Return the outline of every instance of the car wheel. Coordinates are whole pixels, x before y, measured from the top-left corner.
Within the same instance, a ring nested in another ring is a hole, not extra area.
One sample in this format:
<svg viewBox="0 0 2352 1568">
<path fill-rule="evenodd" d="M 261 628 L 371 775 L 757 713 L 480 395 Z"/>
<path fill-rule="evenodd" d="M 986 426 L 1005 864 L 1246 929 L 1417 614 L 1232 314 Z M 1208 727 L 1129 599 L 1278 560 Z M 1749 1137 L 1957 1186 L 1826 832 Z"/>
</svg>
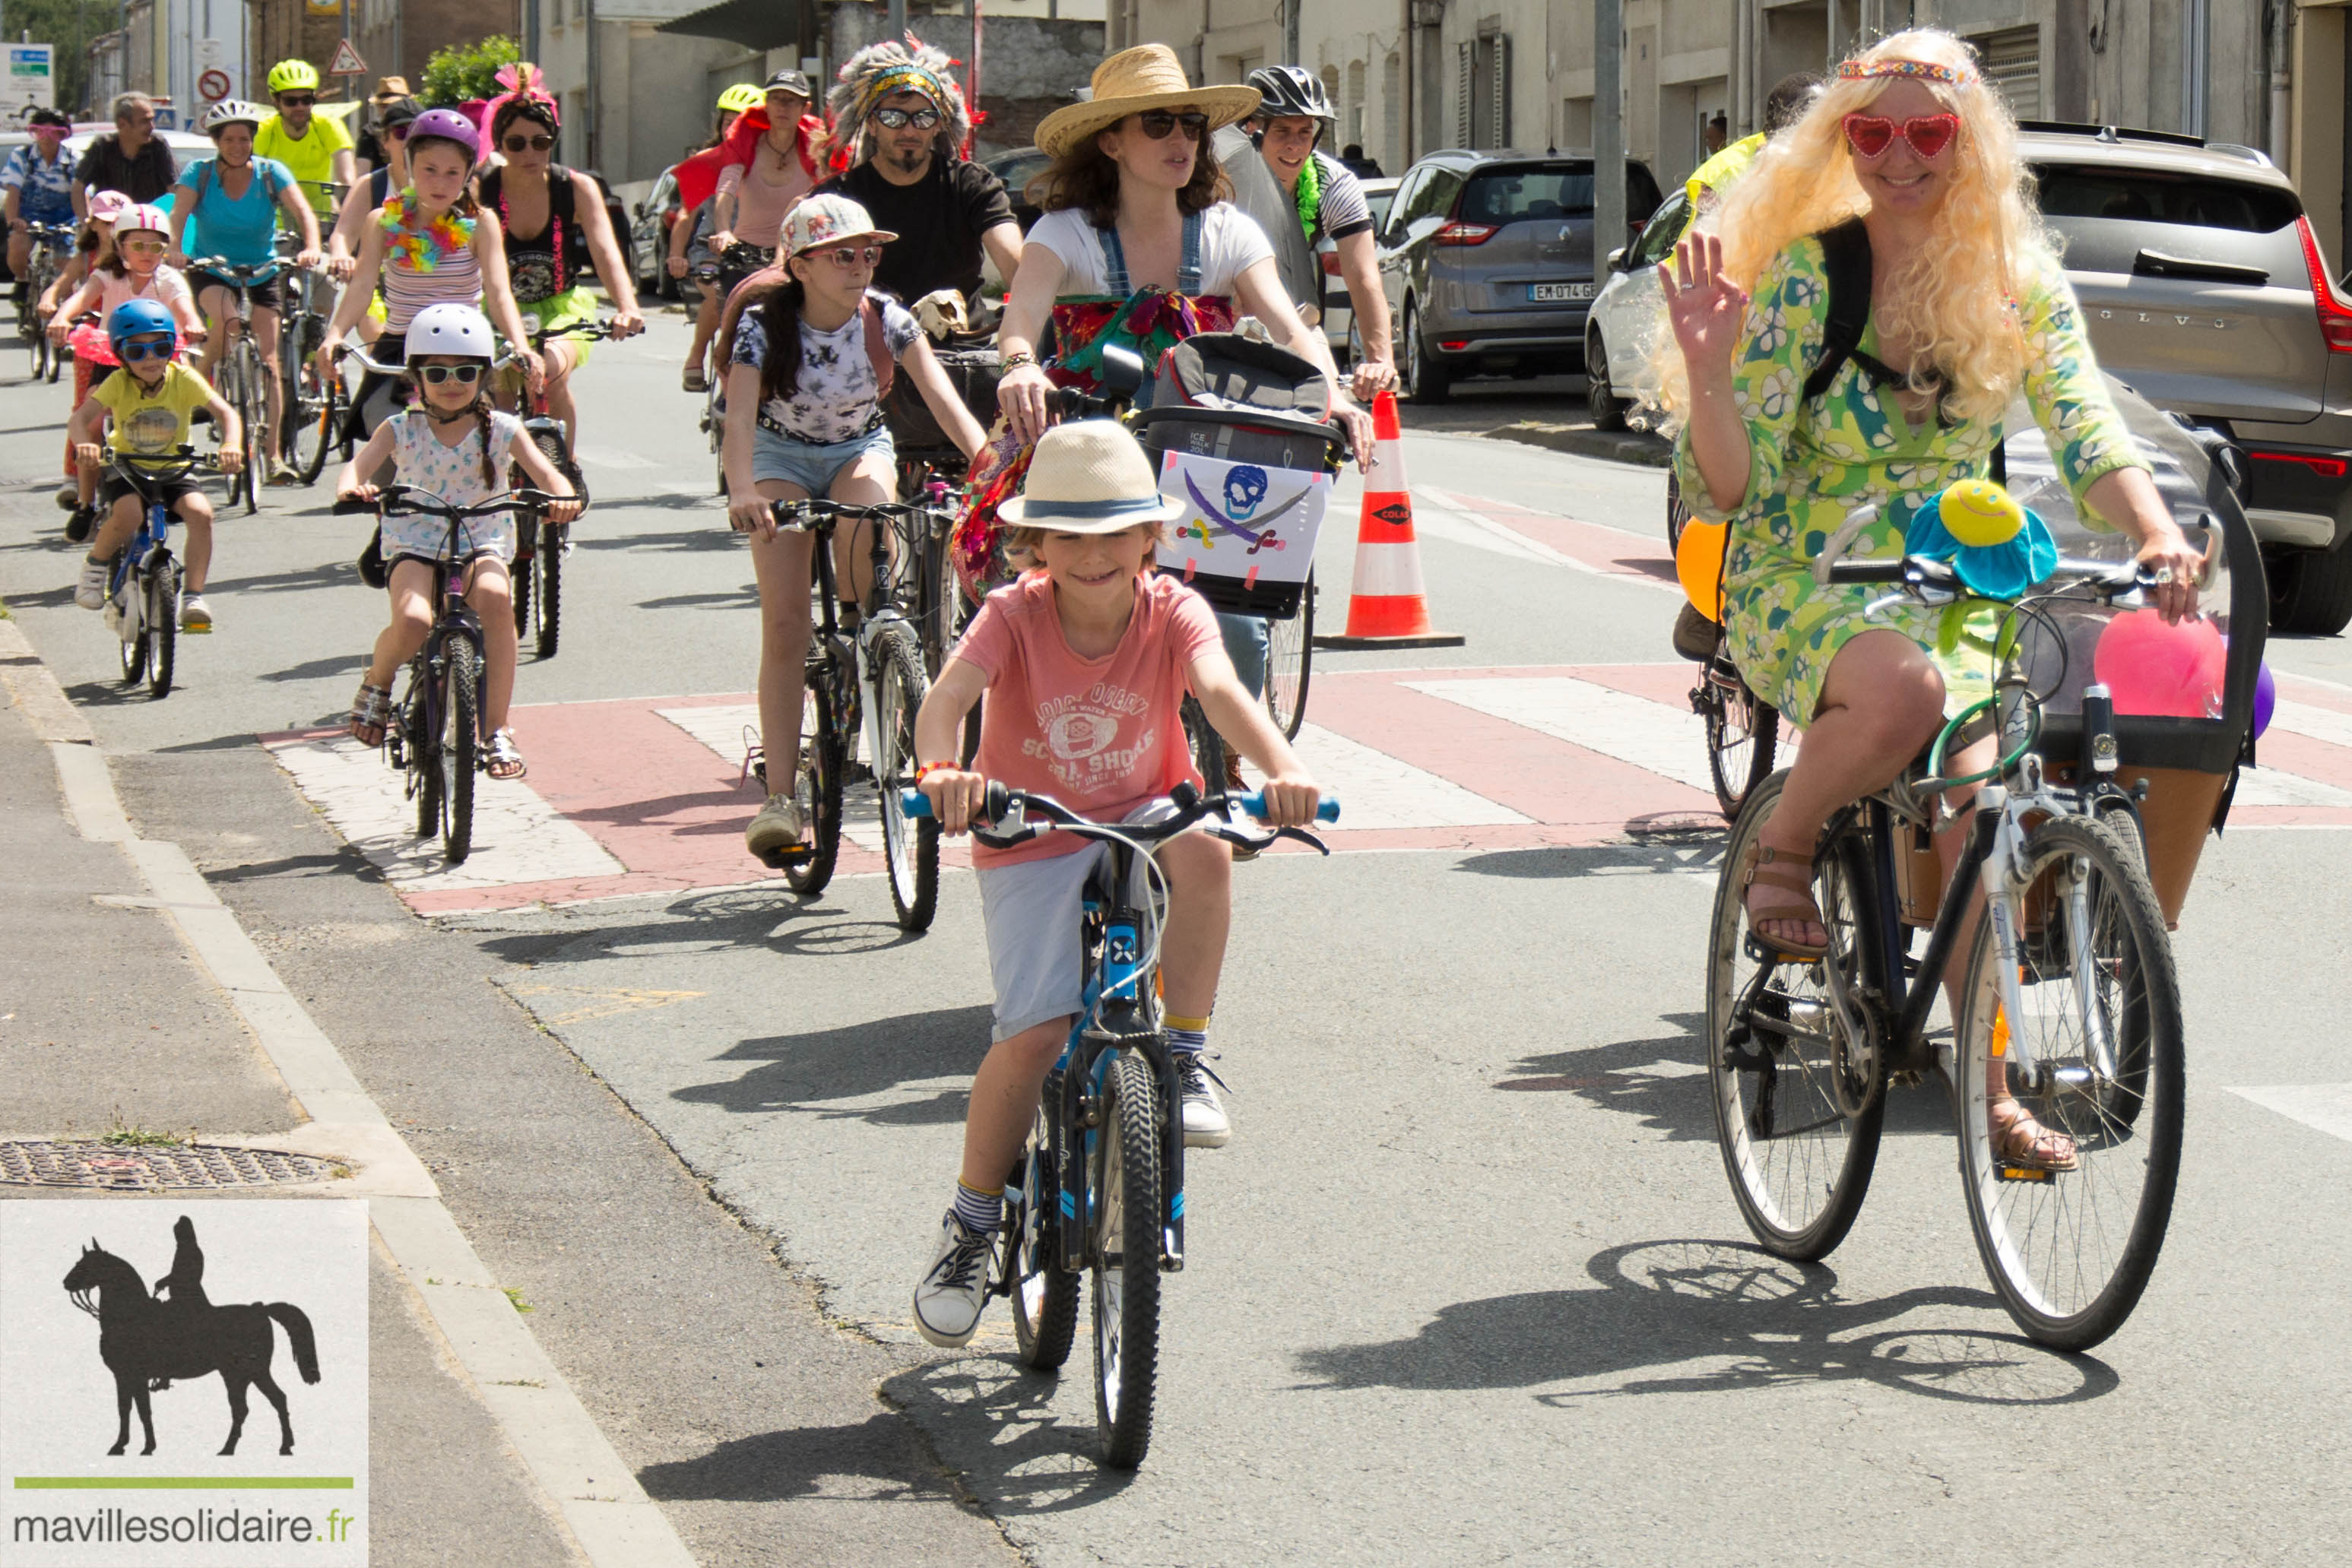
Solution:
<svg viewBox="0 0 2352 1568">
<path fill-rule="evenodd" d="M 1409 299 L 1405 306 L 1402 332 L 1406 362 L 1404 377 L 1408 400 L 1419 405 L 1444 402 L 1450 389 L 1451 377 L 1444 366 L 1436 360 L 1423 339 L 1416 306 Z"/>
<path fill-rule="evenodd" d="M 2270 586 L 2272 627 L 2279 632 L 2333 636 L 2352 623 L 2352 545 L 2342 545 L 2330 550 L 2295 551 L 2266 558 L 2264 565 Z"/>
<path fill-rule="evenodd" d="M 1610 379 L 1605 341 L 1597 329 L 1589 333 L 1584 359 L 1585 371 L 1588 383 L 1587 399 L 1591 420 L 1596 430 L 1606 432 L 1623 431 L 1626 427 L 1626 403 L 1616 395 Z"/>
</svg>

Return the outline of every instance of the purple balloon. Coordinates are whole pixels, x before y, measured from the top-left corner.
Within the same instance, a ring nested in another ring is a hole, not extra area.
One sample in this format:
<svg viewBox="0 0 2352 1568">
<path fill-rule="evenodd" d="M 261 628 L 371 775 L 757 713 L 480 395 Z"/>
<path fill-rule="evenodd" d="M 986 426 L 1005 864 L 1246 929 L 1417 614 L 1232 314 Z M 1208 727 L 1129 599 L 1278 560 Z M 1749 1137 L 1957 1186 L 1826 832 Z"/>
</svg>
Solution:
<svg viewBox="0 0 2352 1568">
<path fill-rule="evenodd" d="M 2252 736 L 2257 739 L 2263 734 L 2273 718 L 2277 697 L 2276 684 L 2273 674 L 2265 660 L 2259 666 L 2252 709 Z"/>
</svg>

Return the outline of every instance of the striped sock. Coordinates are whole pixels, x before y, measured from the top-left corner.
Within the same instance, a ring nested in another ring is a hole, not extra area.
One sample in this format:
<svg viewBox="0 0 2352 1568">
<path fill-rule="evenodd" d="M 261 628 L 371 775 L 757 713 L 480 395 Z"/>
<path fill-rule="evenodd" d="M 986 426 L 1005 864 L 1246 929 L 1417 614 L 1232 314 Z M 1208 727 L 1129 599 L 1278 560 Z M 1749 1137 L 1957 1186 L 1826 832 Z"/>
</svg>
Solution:
<svg viewBox="0 0 2352 1568">
<path fill-rule="evenodd" d="M 1171 1051 L 1198 1053 L 1204 1050 L 1207 1030 L 1211 1020 L 1206 1018 L 1192 1019 L 1180 1017 L 1171 1014 L 1163 1017 L 1163 1032 Z"/>
<path fill-rule="evenodd" d="M 959 1181 L 951 1209 L 968 1229 L 983 1234 L 993 1234 L 1001 1228 L 1003 1220 L 1003 1188 L 987 1191 L 975 1189 Z"/>
</svg>

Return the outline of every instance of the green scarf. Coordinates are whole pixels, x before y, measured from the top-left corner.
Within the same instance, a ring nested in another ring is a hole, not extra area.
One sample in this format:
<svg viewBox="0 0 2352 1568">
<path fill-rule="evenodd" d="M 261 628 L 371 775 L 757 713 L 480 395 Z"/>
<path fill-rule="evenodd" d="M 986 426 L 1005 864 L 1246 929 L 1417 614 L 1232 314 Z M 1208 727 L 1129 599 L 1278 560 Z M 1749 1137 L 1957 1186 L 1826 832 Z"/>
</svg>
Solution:
<svg viewBox="0 0 2352 1568">
<path fill-rule="evenodd" d="M 1305 234 L 1312 240 L 1318 232 L 1322 181 L 1318 158 L 1311 152 L 1302 166 L 1295 193 L 1297 207 Z"/>
</svg>

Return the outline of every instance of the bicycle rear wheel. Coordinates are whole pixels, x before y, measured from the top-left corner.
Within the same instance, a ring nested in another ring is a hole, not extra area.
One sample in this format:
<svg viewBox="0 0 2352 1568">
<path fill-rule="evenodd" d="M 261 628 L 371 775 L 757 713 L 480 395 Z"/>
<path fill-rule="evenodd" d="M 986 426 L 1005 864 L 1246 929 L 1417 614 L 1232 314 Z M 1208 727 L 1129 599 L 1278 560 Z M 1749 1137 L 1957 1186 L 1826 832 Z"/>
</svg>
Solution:
<svg viewBox="0 0 2352 1568">
<path fill-rule="evenodd" d="M 150 629 L 151 645 L 148 657 L 147 683 L 152 698 L 160 699 L 169 695 L 174 679 L 177 623 L 182 577 L 177 562 L 166 559 L 159 565 L 148 584 L 146 617 Z"/>
<path fill-rule="evenodd" d="M 1269 639 L 1265 695 L 1269 716 L 1286 739 L 1295 739 L 1302 724 L 1310 678 L 1316 586 L 1311 568 L 1294 619 L 1269 621 Z"/>
<path fill-rule="evenodd" d="M 442 779 L 447 803 L 443 832 L 445 858 L 452 864 L 464 862 L 472 848 L 475 786 L 479 747 L 480 656 L 466 637 L 452 635 L 447 647 L 444 707 L 444 730 L 439 747 Z"/>
<path fill-rule="evenodd" d="M 1707 984 L 1708 1068 L 1717 1138 L 1731 1186 L 1745 1220 L 1761 1245 L 1780 1257 L 1810 1261 L 1824 1257 L 1841 1242 L 1862 1207 L 1874 1166 L 1885 1110 L 1885 1097 L 1853 1065 L 1862 1043 L 1847 1039 L 1828 988 L 1832 963 L 1851 977 L 1864 930 L 1857 888 L 1868 842 L 1857 828 L 1838 829 L 1819 852 L 1816 896 L 1831 936 L 1831 957 L 1817 963 L 1759 962 L 1749 946 L 1739 871 L 1780 797 L 1785 773 L 1768 778 L 1751 795 L 1732 830 L 1715 904 Z"/>
<path fill-rule="evenodd" d="M 934 819 L 908 820 L 900 804 L 900 789 L 911 785 L 917 765 L 915 719 L 928 688 L 919 645 L 910 630 L 897 627 L 881 634 L 875 642 L 876 724 L 879 751 L 874 762 L 888 883 L 900 926 L 910 933 L 928 929 L 936 911 L 939 866 L 939 828 Z"/>
<path fill-rule="evenodd" d="M 1079 1276 L 1060 1267 L 1057 1252 L 1058 1213 L 1047 1126 L 1043 1110 L 1035 1120 L 1014 1181 L 1008 1186 L 1009 1208 L 1005 1238 L 1003 1272 L 1012 1310 L 1019 1361 L 1032 1369 L 1049 1371 L 1062 1367 L 1073 1348 L 1079 1305 Z M 1054 1093 L 1058 1082 L 1049 1078 L 1047 1094 Z"/>
<path fill-rule="evenodd" d="M 1720 809 L 1727 821 L 1736 821 L 1747 796 L 1772 772 L 1777 751 L 1779 711 L 1755 696 L 1721 651 L 1701 674 L 1703 695 L 1700 700 L 1705 723 L 1710 773 Z"/>
<path fill-rule="evenodd" d="M 812 664 L 804 673 L 803 718 L 799 763 L 793 788 L 802 813 L 804 852 L 787 860 L 783 868 L 788 885 L 796 893 L 814 896 L 828 884 L 836 864 L 843 819 L 843 774 L 847 754 L 840 717 L 831 689 L 832 671 L 829 664 Z"/>
<path fill-rule="evenodd" d="M 2149 1280 L 2166 1234 L 2178 1175 L 2183 1123 L 2184 1044 L 2177 972 L 2163 918 L 2137 852 L 2106 822 L 2068 815 L 2035 829 L 2025 847 L 2028 922 L 2040 911 L 2043 928 L 2022 934 L 2018 955 L 2023 1017 L 2010 1019 L 1999 998 L 2001 963 L 1990 916 L 1981 923 L 1971 956 L 1955 1068 L 1962 1179 L 1979 1253 L 2003 1305 L 2030 1338 L 2060 1350 L 2084 1351 L 2109 1336 L 2127 1319 Z M 1990 1111 L 1997 1082 L 2041 1123 L 2074 1139 L 2080 1167 L 2063 1174 L 2032 1171 L 1993 1157 Z"/>
<path fill-rule="evenodd" d="M 1098 1427 L 1106 1463 L 1123 1469 L 1139 1467 L 1149 1448 L 1156 1391 L 1162 1215 L 1160 1157 L 1161 1105 L 1152 1065 L 1140 1051 L 1122 1051 L 1112 1061 L 1105 1079 L 1102 1130 L 1096 1140 L 1100 1162 L 1094 1186 L 1098 1206 L 1093 1260 L 1094 1363 Z"/>
</svg>

